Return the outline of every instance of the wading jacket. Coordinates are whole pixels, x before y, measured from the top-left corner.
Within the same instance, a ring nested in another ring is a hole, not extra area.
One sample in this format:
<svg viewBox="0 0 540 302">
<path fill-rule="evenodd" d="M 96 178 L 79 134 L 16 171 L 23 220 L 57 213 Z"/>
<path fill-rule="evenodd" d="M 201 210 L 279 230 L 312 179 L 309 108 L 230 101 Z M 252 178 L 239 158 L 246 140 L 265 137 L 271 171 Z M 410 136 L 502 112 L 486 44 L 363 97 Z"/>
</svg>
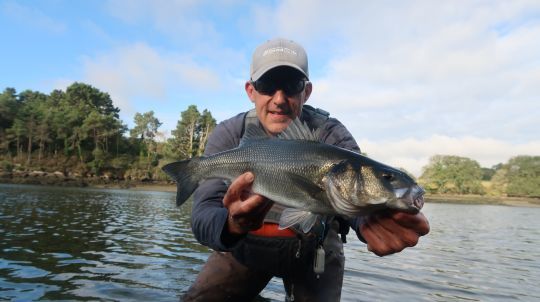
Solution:
<svg viewBox="0 0 540 302">
<path fill-rule="evenodd" d="M 195 236 L 200 243 L 213 249 L 219 251 L 232 251 L 236 245 L 228 245 L 221 241 L 221 235 L 225 228 L 227 222 L 228 212 L 224 207 L 222 201 L 228 187 L 224 181 L 219 179 L 209 179 L 202 182 L 198 188 L 194 193 L 192 215 L 192 229 Z M 244 112 L 218 124 L 209 137 L 205 152 L 205 156 L 235 148 L 239 145 L 244 129 L 244 121 L 248 112 Z M 360 152 L 358 145 L 350 133 L 341 122 L 334 118 L 329 117 L 321 126 L 320 137 L 320 141 L 356 152 Z M 301 116 L 301 120 L 305 121 L 310 128 L 316 128 L 313 126 L 315 117 L 314 108 L 305 105 Z M 360 218 L 350 222 L 361 241 L 362 240 L 357 231 Z"/>
</svg>

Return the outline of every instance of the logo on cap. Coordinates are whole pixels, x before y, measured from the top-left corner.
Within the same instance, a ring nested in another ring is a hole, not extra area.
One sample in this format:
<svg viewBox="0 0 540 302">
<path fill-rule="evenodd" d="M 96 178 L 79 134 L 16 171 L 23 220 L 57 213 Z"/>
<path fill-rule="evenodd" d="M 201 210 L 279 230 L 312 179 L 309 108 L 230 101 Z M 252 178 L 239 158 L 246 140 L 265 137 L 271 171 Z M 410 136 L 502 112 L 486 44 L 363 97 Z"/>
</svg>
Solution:
<svg viewBox="0 0 540 302">
<path fill-rule="evenodd" d="M 289 48 L 283 47 L 272 47 L 274 48 L 267 49 L 264 51 L 262 55 L 263 57 L 269 55 L 269 54 L 273 54 L 277 52 L 280 52 L 293 55 L 296 56 L 297 54 L 297 52 Z"/>
</svg>

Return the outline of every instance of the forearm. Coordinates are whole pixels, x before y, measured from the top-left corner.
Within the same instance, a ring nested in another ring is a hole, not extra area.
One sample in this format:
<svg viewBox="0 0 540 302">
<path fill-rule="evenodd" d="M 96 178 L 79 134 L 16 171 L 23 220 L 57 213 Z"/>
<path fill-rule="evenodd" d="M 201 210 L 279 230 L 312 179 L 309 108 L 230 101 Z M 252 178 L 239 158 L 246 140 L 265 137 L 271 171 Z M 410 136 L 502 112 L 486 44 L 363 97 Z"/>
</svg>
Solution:
<svg viewBox="0 0 540 302">
<path fill-rule="evenodd" d="M 209 179 L 201 184 L 194 194 L 194 198 L 191 221 L 192 225 L 192 230 L 197 240 L 202 244 L 218 251 L 228 251 L 232 249 L 231 242 L 223 242 L 223 233 L 226 232 L 226 226 L 228 214 L 227 209 L 223 207 L 223 197 L 227 189 L 227 187 L 221 179 Z"/>
</svg>

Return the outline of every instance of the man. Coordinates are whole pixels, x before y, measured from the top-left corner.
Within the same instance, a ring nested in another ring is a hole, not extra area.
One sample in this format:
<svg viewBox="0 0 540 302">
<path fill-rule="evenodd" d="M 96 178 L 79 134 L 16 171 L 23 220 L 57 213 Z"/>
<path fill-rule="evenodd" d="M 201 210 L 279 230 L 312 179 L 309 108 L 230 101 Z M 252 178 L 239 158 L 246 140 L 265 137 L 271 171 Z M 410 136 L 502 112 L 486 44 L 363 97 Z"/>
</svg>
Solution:
<svg viewBox="0 0 540 302">
<path fill-rule="evenodd" d="M 229 186 L 221 180 L 211 179 L 204 181 L 195 192 L 192 214 L 192 229 L 198 241 L 214 250 L 194 283 L 184 297 L 184 301 L 252 301 L 274 276 L 282 277 L 288 300 L 301 301 L 336 301 L 340 299 L 344 268 L 343 246 L 339 234 L 344 238 L 350 226 L 359 239 L 367 243 L 368 250 L 380 256 L 388 255 L 415 245 L 420 237 L 429 232 L 428 220 L 420 213 L 415 215 L 393 212 L 384 212 L 347 221 L 338 218 L 318 224 L 307 234 L 291 229 L 280 230 L 276 223 L 283 208 L 262 196 L 250 192 L 251 185 L 256 175 L 248 172 L 235 179 Z M 321 128 L 320 138 L 323 142 L 358 152 L 359 148 L 349 131 L 337 119 L 329 118 L 326 112 L 304 105 L 312 93 L 312 85 L 309 81 L 307 55 L 301 46 L 290 40 L 274 39 L 260 45 L 254 52 L 250 71 L 251 79 L 244 84 L 247 95 L 254 104 L 254 110 L 240 114 L 220 123 L 209 138 L 205 153 L 209 155 L 237 147 L 247 124 L 260 126 L 269 136 L 275 136 L 287 128 L 297 116 L 313 128 Z"/>
</svg>

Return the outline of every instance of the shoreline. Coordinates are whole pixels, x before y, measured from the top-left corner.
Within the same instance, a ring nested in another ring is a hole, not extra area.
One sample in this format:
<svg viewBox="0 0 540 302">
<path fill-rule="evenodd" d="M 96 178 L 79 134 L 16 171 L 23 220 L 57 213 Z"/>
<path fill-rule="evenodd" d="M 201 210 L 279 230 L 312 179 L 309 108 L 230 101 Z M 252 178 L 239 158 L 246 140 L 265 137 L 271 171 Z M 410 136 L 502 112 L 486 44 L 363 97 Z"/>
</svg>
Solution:
<svg viewBox="0 0 540 302">
<path fill-rule="evenodd" d="M 493 196 L 471 195 L 455 195 L 447 194 L 449 195 L 440 194 L 434 195 L 436 194 L 430 195 L 426 194 L 425 199 L 426 203 L 449 203 L 460 204 L 483 205 L 500 205 L 507 206 L 530 207 L 540 207 L 540 198 L 526 197 Z"/>
<path fill-rule="evenodd" d="M 65 187 L 80 187 L 102 189 L 115 189 L 141 191 L 176 192 L 176 184 L 172 182 L 164 181 L 107 180 L 92 178 L 63 178 L 41 177 L 8 178 L 0 177 L 0 183 L 7 184 L 14 184 L 41 185 Z M 475 195 L 461 195 L 425 194 L 425 203 L 449 203 L 460 204 L 483 205 L 497 205 L 527 207 L 540 207 L 540 198 L 524 197 L 489 196 Z"/>
</svg>

